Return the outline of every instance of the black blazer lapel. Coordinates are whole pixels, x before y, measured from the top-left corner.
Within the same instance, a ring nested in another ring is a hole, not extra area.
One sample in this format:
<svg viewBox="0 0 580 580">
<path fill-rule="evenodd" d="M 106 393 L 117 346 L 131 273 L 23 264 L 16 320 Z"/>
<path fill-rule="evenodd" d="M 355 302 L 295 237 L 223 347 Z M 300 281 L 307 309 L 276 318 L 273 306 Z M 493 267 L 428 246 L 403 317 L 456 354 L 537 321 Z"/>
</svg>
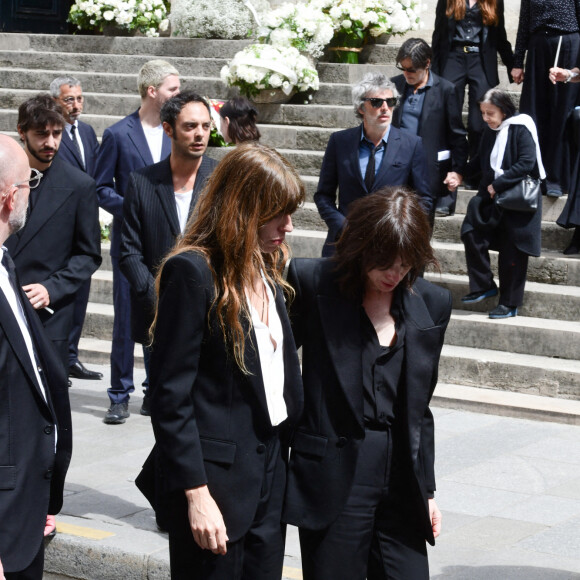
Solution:
<svg viewBox="0 0 580 580">
<path fill-rule="evenodd" d="M 382 181 L 385 176 L 393 165 L 398 151 L 400 139 L 400 130 L 391 125 L 386 148 L 379 171 L 377 172 L 374 184 L 373 190 L 376 190 L 383 185 Z"/>
<path fill-rule="evenodd" d="M 440 357 L 433 357 L 433 352 L 437 350 L 441 337 L 442 328 L 435 325 L 422 298 L 417 294 L 412 294 L 406 290 L 403 297 L 403 308 L 405 315 L 406 332 L 405 341 L 405 351 L 406 405 L 408 433 L 413 463 L 417 458 L 420 442 L 421 427 L 425 410 L 431 396 L 431 382 L 436 373 Z"/>
<path fill-rule="evenodd" d="M 209 158 L 204 155 L 202 159 L 201 163 L 199 167 L 194 186 L 193 193 L 188 213 L 188 218 L 190 217 L 196 205 L 199 198 L 200 193 L 204 186 L 206 182 L 207 177 L 211 174 L 214 166 L 210 163 Z"/>
<path fill-rule="evenodd" d="M 46 404 L 45 399 L 40 389 L 24 339 L 17 321 L 7 300 L 3 292 L 0 289 L 0 324 L 6 337 L 18 359 L 40 399 Z M 47 399 L 49 395 L 47 391 L 46 395 Z M 18 299 L 22 300 L 21 295 Z M 30 335 L 33 336 L 32 330 Z"/>
<path fill-rule="evenodd" d="M 353 175 L 358 179 L 359 186 L 366 191 L 367 191 L 364 179 L 361 173 L 360 167 L 359 150 L 362 132 L 362 123 L 358 129 L 359 130 L 354 132 L 352 141 L 349 145 L 350 149 L 349 154 L 350 162 L 352 170 Z"/>
<path fill-rule="evenodd" d="M 176 206 L 174 193 L 174 189 L 170 164 L 170 159 L 166 158 L 158 166 L 159 169 L 156 181 L 155 192 L 159 199 L 167 218 L 172 233 L 176 238 L 181 235 Z"/>
<path fill-rule="evenodd" d="M 419 124 L 418 135 L 422 137 L 423 135 L 424 121 L 431 113 L 434 104 L 441 99 L 439 84 L 440 84 L 439 79 L 433 77 L 433 75 L 430 71 L 430 76 L 432 80 L 432 87 L 425 89 L 425 96 Z"/>
<path fill-rule="evenodd" d="M 362 427 L 363 413 L 363 399 L 360 314 L 359 307 L 337 295 L 330 295 L 318 294 L 317 300 L 322 326 L 331 360 L 339 382 L 351 409 L 357 421 Z M 336 316 L 338 311 L 341 316 Z"/>
<path fill-rule="evenodd" d="M 60 147 L 64 147 L 68 150 L 75 160 L 78 168 L 84 170 L 82 161 L 79 154 L 74 146 L 71 138 L 66 130 L 63 130 Z M 80 125 L 78 129 L 80 133 Z M 84 139 L 83 141 L 83 147 L 84 145 Z M 81 134 L 81 139 L 83 138 Z"/>
</svg>

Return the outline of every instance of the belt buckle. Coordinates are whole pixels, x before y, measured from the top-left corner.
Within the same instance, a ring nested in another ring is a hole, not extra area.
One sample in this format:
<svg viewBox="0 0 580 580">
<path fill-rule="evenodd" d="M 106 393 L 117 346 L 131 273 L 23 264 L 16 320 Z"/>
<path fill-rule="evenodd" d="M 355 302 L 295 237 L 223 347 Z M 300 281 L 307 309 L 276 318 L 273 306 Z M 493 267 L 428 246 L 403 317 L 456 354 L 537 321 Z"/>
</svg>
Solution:
<svg viewBox="0 0 580 580">
<path fill-rule="evenodd" d="M 465 53 L 469 53 L 470 51 L 468 46 L 466 45 L 464 45 L 463 48 L 463 52 Z"/>
</svg>

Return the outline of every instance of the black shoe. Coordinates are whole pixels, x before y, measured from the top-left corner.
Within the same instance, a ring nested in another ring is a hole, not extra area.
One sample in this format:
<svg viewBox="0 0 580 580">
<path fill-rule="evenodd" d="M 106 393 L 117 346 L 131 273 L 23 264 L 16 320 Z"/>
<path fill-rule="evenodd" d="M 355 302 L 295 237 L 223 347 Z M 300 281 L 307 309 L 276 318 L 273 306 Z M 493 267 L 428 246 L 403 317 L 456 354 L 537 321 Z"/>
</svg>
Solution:
<svg viewBox="0 0 580 580">
<path fill-rule="evenodd" d="M 86 380 L 100 380 L 103 378 L 103 374 L 99 372 L 88 370 L 80 361 L 76 361 L 74 364 L 70 365 L 68 373 L 69 377 L 71 377 Z"/>
<path fill-rule="evenodd" d="M 570 255 L 579 254 L 580 252 L 580 247 L 574 244 L 570 244 L 563 252 L 564 255 Z"/>
<path fill-rule="evenodd" d="M 511 307 L 499 304 L 496 308 L 489 312 L 489 318 L 494 319 L 502 319 L 517 316 L 517 307 Z"/>
<path fill-rule="evenodd" d="M 68 381 L 68 388 L 72 387 L 72 382 L 69 378 Z"/>
<path fill-rule="evenodd" d="M 143 399 L 142 405 L 140 410 L 140 414 L 144 416 L 149 416 L 151 415 L 150 410 L 150 397 L 146 394 Z"/>
<path fill-rule="evenodd" d="M 442 207 L 440 208 L 436 208 L 435 211 L 435 215 L 439 217 L 449 217 L 453 215 L 454 215 L 454 211 L 453 211 L 448 207 Z"/>
<path fill-rule="evenodd" d="M 104 424 L 123 424 L 130 415 L 128 408 L 128 403 L 126 402 L 124 403 L 113 403 L 108 410 L 103 420 Z"/>
<path fill-rule="evenodd" d="M 462 297 L 461 301 L 465 303 L 476 303 L 481 301 L 487 298 L 495 296 L 499 293 L 497 287 L 494 287 L 484 291 L 474 292 L 468 294 Z"/>
</svg>

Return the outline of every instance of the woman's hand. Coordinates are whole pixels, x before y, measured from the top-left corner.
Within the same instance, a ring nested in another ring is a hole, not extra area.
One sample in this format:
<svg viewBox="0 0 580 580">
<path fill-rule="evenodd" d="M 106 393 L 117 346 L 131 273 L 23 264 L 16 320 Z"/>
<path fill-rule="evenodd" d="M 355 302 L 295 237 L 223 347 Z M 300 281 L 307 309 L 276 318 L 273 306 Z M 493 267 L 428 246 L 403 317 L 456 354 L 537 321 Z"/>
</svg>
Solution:
<svg viewBox="0 0 580 580">
<path fill-rule="evenodd" d="M 453 192 L 462 183 L 463 179 L 461 175 L 455 172 L 447 172 L 446 178 L 443 182 L 447 187 L 449 191 Z"/>
<path fill-rule="evenodd" d="M 442 519 L 442 515 L 434 499 L 428 499 L 429 511 L 429 515 L 432 527 L 433 535 L 435 539 L 440 535 L 441 529 Z"/>
<path fill-rule="evenodd" d="M 487 189 L 490 195 L 491 199 L 493 199 L 496 193 L 494 188 L 492 184 L 490 184 Z"/>
<path fill-rule="evenodd" d="M 192 533 L 195 541 L 201 548 L 210 550 L 215 554 L 226 554 L 227 550 L 226 543 L 229 539 L 227 535 L 224 521 L 221 513 L 214 499 L 212 498 L 207 485 L 185 490 L 188 506 L 188 516 Z"/>
<path fill-rule="evenodd" d="M 511 75 L 514 83 L 519 84 L 523 83 L 524 77 L 524 70 L 521 68 L 513 68 L 511 71 Z"/>
</svg>

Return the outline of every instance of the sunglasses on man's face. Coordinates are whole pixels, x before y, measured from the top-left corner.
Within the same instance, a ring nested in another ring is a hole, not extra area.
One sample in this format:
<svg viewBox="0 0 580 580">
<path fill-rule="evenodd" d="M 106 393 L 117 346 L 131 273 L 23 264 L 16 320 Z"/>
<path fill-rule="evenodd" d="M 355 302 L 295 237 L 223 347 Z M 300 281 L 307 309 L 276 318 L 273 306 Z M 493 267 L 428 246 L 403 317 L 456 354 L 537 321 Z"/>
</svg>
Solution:
<svg viewBox="0 0 580 580">
<path fill-rule="evenodd" d="M 386 103 L 389 108 L 393 108 L 397 106 L 398 100 L 396 97 L 391 97 L 387 98 L 364 98 L 363 101 L 369 101 L 372 107 L 377 109 L 381 107 L 383 103 Z"/>
</svg>

